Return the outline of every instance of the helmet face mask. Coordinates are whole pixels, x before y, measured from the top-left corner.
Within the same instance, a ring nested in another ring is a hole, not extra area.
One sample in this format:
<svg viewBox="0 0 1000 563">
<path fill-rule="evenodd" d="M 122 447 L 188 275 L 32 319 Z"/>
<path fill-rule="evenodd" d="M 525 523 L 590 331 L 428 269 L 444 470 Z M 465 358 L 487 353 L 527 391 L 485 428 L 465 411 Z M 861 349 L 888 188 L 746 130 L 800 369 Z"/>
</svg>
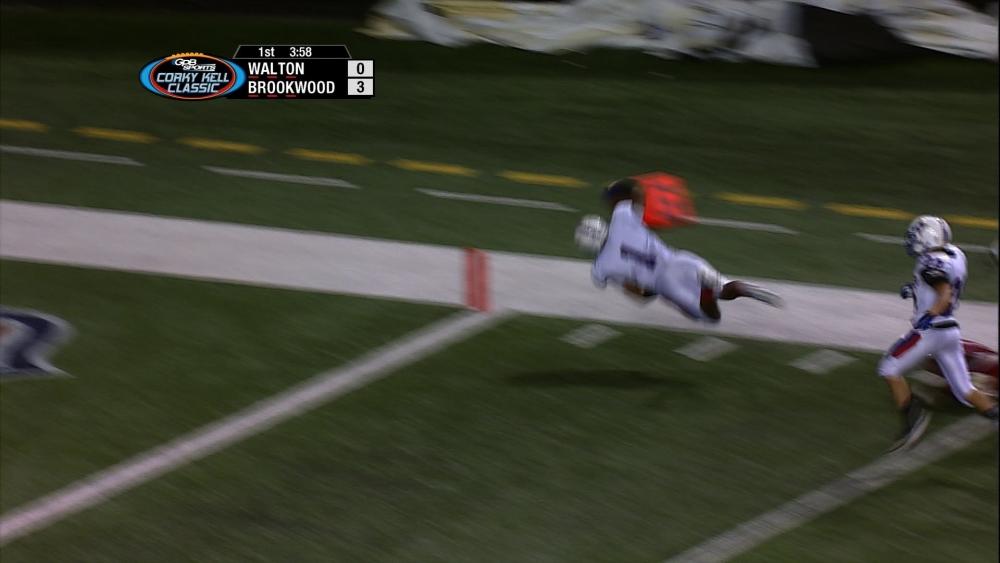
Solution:
<svg viewBox="0 0 1000 563">
<path fill-rule="evenodd" d="M 906 231 L 904 238 L 904 244 L 907 254 L 914 257 L 918 256 L 929 251 L 943 247 L 951 242 L 951 229 L 947 222 L 936 216 L 925 215 L 915 218 L 910 224 Z"/>
</svg>

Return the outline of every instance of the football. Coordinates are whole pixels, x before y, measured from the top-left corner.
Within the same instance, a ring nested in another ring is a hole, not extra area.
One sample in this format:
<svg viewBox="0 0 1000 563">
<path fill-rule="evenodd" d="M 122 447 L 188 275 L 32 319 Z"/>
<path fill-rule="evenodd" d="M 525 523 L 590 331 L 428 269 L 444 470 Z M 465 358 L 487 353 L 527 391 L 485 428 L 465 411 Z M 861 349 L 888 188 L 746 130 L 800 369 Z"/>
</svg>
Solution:
<svg viewBox="0 0 1000 563">
<path fill-rule="evenodd" d="M 593 256 L 598 254 L 603 246 L 608 234 L 608 225 L 602 218 L 596 215 L 588 215 L 583 217 L 576 229 L 574 238 L 576 246 L 583 252 Z"/>
</svg>

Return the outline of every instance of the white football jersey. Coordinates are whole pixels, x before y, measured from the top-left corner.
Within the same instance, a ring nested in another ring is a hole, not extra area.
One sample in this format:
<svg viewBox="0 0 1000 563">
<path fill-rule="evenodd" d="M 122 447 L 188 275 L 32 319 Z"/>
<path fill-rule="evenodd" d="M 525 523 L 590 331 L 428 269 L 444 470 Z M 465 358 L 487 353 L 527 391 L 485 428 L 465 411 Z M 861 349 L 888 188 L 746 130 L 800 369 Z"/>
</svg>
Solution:
<svg viewBox="0 0 1000 563">
<path fill-rule="evenodd" d="M 641 211 L 635 208 L 631 201 L 618 202 L 612 214 L 607 240 L 595 260 L 592 270 L 592 278 L 596 286 L 605 287 L 609 281 L 618 284 L 628 282 L 650 291 L 655 291 L 658 272 L 675 252 L 642 222 Z"/>
<path fill-rule="evenodd" d="M 941 315 L 934 317 L 933 321 L 952 320 L 954 312 L 958 307 L 961 293 L 966 283 L 967 275 L 967 267 L 965 254 L 957 247 L 949 244 L 942 248 L 922 254 L 917 258 L 913 276 L 914 290 L 914 321 L 923 315 L 937 300 L 937 294 L 933 286 L 942 281 L 948 282 L 953 288 L 951 306 Z"/>
</svg>

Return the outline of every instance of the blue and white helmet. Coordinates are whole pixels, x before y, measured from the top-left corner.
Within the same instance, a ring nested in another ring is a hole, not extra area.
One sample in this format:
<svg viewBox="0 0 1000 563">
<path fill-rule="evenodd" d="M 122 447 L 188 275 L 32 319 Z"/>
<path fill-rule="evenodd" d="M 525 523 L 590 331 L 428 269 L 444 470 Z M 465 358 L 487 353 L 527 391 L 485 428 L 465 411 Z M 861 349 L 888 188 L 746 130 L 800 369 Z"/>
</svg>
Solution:
<svg viewBox="0 0 1000 563">
<path fill-rule="evenodd" d="M 904 242 L 907 253 L 911 256 L 918 256 L 931 250 L 943 247 L 951 242 L 951 229 L 946 221 L 936 216 L 923 215 L 916 218 L 911 222 L 905 234 Z"/>
</svg>

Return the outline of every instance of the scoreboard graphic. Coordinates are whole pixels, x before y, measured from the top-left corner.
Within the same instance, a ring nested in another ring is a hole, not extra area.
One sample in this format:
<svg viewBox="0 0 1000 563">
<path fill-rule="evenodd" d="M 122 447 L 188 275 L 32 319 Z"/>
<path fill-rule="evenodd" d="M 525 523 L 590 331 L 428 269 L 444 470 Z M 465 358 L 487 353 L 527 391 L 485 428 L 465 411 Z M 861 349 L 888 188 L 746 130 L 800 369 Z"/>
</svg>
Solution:
<svg viewBox="0 0 1000 563">
<path fill-rule="evenodd" d="M 178 53 L 151 61 L 140 71 L 140 82 L 147 90 L 164 97 L 181 100 L 208 100 L 217 98 L 270 100 L 283 99 L 370 99 L 374 97 L 374 60 L 353 58 L 345 45 L 240 45 L 231 60 L 204 53 L 196 52 Z"/>
</svg>

